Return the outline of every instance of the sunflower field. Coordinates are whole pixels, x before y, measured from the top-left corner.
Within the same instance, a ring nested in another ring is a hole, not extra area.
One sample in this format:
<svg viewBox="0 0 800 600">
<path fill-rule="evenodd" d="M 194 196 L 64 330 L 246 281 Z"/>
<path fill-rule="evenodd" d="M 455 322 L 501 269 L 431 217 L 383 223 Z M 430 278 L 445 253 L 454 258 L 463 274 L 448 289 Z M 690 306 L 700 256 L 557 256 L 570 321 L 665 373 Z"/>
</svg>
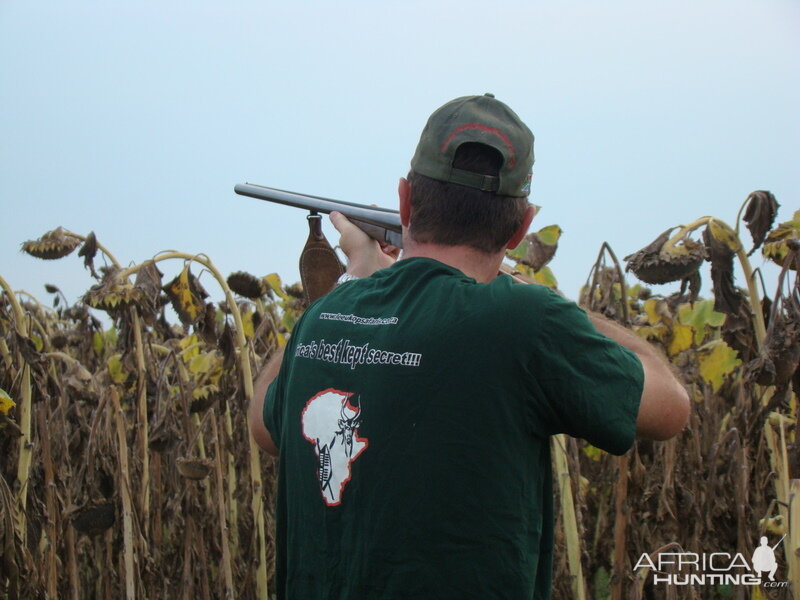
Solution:
<svg viewBox="0 0 800 600">
<path fill-rule="evenodd" d="M 55 260 L 78 254 L 93 283 L 78 302 L 70 304 L 56 285 L 47 284 L 44 298 L 21 292 L 0 275 L 0 599 L 264 599 L 273 597 L 275 460 L 259 450 L 249 434 L 246 418 L 255 372 L 285 342 L 304 306 L 301 284 L 285 285 L 276 274 L 256 276 L 241 272 L 223 276 L 208 256 L 170 251 L 125 268 L 93 232 L 85 235 L 58 228 L 21 245 L 33 258 Z M 797 396 L 800 389 L 800 210 L 781 223 L 778 203 L 770 192 L 750 193 L 731 226 L 721 219 L 707 216 L 667 230 L 621 264 L 610 245 L 604 244 L 581 292 L 580 305 L 627 326 L 661 349 L 690 392 L 693 408 L 688 427 L 669 442 L 638 441 L 628 454 L 615 458 L 577 439 L 553 437 L 553 464 L 558 499 L 554 598 L 583 600 L 791 598 L 800 587 L 800 442 L 797 429 Z M 721 576 L 675 584 L 688 568 L 663 558 L 725 552 L 729 574 L 745 570 L 762 535 L 768 539 L 778 561 L 774 586 L 764 576 L 757 586 Z M 561 230 L 553 224 L 527 236 L 507 257 L 517 274 L 556 288 L 556 275 L 546 266 L 556 251 Z M 159 268 L 166 261 L 178 266 L 179 274 L 167 282 Z M 710 263 L 710 295 L 701 295 L 701 274 Z M 762 270 L 774 270 L 775 289 L 766 289 Z M 672 285 L 669 295 L 654 293 L 647 285 Z M 213 299 L 199 282 L 200 273 L 216 294 Z"/>
</svg>

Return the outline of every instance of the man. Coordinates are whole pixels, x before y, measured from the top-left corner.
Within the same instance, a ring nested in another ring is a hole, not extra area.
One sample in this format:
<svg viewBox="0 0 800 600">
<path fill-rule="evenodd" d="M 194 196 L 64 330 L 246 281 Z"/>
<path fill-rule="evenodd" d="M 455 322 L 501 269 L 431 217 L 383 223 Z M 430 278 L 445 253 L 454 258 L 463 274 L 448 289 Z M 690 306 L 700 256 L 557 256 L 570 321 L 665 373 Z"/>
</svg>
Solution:
<svg viewBox="0 0 800 600">
<path fill-rule="evenodd" d="M 550 597 L 553 535 L 553 500 L 549 436 L 563 431 L 618 455 L 630 449 L 635 434 L 661 440 L 679 433 L 688 418 L 689 399 L 667 365 L 650 346 L 628 330 L 586 313 L 544 286 L 522 285 L 497 274 L 506 248 L 516 247 L 530 226 L 534 211 L 527 201 L 533 157 L 533 135 L 512 110 L 489 94 L 454 99 L 431 115 L 411 163 L 411 174 L 398 185 L 405 257 L 397 262 L 338 213 L 330 215 L 349 259 L 348 273 L 354 277 L 308 308 L 295 327 L 283 360 L 276 358 L 260 372 L 250 413 L 252 433 L 263 448 L 280 455 L 277 514 L 277 582 L 279 599 L 525 599 Z"/>
</svg>

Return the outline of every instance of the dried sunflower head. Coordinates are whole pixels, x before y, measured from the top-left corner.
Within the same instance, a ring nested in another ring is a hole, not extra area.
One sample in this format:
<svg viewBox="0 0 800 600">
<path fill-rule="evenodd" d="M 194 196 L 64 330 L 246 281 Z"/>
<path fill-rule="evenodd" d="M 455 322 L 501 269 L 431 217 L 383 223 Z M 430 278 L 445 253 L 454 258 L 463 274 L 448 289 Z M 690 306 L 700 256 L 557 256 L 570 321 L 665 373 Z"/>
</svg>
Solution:
<svg viewBox="0 0 800 600">
<path fill-rule="evenodd" d="M 697 272 L 705 257 L 705 249 L 703 244 L 685 237 L 672 247 L 665 248 L 672 229 L 668 229 L 646 247 L 624 258 L 627 263 L 626 270 L 632 271 L 637 278 L 646 283 L 653 284 L 660 284 L 682 280 Z"/>
<path fill-rule="evenodd" d="M 201 480 L 208 476 L 211 471 L 213 464 L 212 460 L 207 458 L 191 457 L 180 457 L 176 459 L 176 465 L 181 475 L 189 479 L 196 480 Z"/>
<path fill-rule="evenodd" d="M 295 298 L 302 299 L 303 297 L 303 292 L 302 283 L 299 282 L 292 284 L 285 287 L 285 290 L 288 295 Z"/>
<path fill-rule="evenodd" d="M 111 527 L 115 521 L 115 507 L 113 501 L 96 501 L 90 503 L 76 511 L 71 517 L 71 523 L 76 530 L 89 535 L 95 535 L 103 532 Z"/>
<path fill-rule="evenodd" d="M 58 259 L 68 255 L 72 252 L 81 244 L 81 240 L 77 238 L 65 235 L 63 228 L 60 227 L 48 232 L 36 240 L 30 240 L 22 243 L 21 250 L 32 256 L 43 259 Z"/>
<path fill-rule="evenodd" d="M 105 273 L 101 282 L 91 287 L 89 291 L 83 296 L 83 302 L 92 307 L 109 312 L 113 312 L 139 302 L 142 300 L 142 291 L 126 280 L 118 278 L 115 270 L 110 270 Z"/>
<path fill-rule="evenodd" d="M 227 282 L 232 291 L 241 296 L 251 299 L 259 299 L 267 293 L 268 287 L 264 281 L 255 276 L 243 271 L 237 271 L 228 276 Z"/>
</svg>

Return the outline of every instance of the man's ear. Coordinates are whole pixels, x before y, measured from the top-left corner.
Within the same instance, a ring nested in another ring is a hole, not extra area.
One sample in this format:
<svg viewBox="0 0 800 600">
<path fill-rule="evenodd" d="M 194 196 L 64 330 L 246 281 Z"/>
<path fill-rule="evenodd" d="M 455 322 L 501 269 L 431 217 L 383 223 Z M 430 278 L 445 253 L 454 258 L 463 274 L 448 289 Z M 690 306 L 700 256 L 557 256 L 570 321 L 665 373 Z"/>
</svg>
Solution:
<svg viewBox="0 0 800 600">
<path fill-rule="evenodd" d="M 412 210 L 411 208 L 410 199 L 411 192 L 410 185 L 407 179 L 401 177 L 398 184 L 399 206 L 400 217 L 402 226 L 408 227 Z"/>
<path fill-rule="evenodd" d="M 529 205 L 526 210 L 523 220 L 520 226 L 509 240 L 506 247 L 512 249 L 519 245 L 526 234 L 537 211 L 536 207 L 532 205 Z"/>
</svg>

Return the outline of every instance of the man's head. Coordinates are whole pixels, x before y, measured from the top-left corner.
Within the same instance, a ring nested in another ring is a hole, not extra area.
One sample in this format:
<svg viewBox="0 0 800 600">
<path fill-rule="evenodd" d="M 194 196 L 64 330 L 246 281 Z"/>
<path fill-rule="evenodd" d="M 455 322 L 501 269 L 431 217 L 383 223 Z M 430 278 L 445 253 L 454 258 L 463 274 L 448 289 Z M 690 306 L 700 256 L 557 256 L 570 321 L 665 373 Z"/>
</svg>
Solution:
<svg viewBox="0 0 800 600">
<path fill-rule="evenodd" d="M 432 114 L 422 133 L 416 152 L 412 160 L 409 178 L 412 219 L 409 234 L 414 242 L 447 245 L 465 245 L 487 253 L 493 253 L 503 248 L 524 220 L 528 204 L 533 156 L 533 134 L 511 109 L 490 94 L 458 98 L 447 103 Z"/>
</svg>

